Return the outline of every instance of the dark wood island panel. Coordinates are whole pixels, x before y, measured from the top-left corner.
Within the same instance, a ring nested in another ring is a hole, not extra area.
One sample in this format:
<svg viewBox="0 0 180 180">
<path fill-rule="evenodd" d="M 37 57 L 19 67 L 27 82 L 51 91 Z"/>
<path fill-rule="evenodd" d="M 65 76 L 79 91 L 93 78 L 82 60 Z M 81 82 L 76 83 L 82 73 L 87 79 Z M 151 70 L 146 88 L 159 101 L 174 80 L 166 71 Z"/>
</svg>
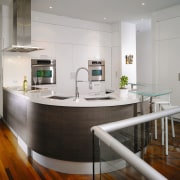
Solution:
<svg viewBox="0 0 180 180">
<path fill-rule="evenodd" d="M 27 130 L 26 131 L 27 123 L 27 100 L 26 98 L 22 96 L 18 96 L 9 92 L 5 90 L 3 92 L 3 118 L 12 129 L 26 142 L 26 138 Z"/>
<path fill-rule="evenodd" d="M 17 133 L 25 142 L 29 148 L 38 153 L 47 157 L 66 161 L 83 162 L 92 162 L 92 134 L 89 129 L 93 126 L 133 117 L 137 115 L 137 107 L 138 103 L 131 104 L 125 105 L 107 106 L 95 107 L 79 107 L 59 106 L 35 103 L 22 96 L 16 95 L 4 90 L 4 119 Z M 130 136 L 133 137 L 132 144 L 136 144 L 136 139 L 138 132 L 136 127 L 131 127 L 129 130 Z M 99 154 L 98 141 L 96 141 L 97 146 L 96 153 L 96 161 L 99 161 Z"/>
<path fill-rule="evenodd" d="M 54 158 L 69 161 L 88 162 L 92 161 L 92 133 L 89 131 L 92 126 L 127 118 L 129 117 L 133 117 L 135 113 L 134 108 L 135 104 L 121 106 L 103 107 L 70 107 L 52 106 L 28 102 L 28 118 L 27 125 L 28 139 L 27 143 L 30 148 L 43 155 Z"/>
</svg>

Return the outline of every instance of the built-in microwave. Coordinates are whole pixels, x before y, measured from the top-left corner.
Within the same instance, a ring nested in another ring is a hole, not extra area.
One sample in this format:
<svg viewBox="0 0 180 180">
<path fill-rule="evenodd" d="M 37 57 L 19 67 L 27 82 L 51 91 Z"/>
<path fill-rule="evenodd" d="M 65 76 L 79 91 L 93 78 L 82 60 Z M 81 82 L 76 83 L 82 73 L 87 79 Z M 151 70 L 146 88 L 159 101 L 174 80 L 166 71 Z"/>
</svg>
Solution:
<svg viewBox="0 0 180 180">
<path fill-rule="evenodd" d="M 31 59 L 31 84 L 34 85 L 53 84 L 56 84 L 56 60 L 54 59 Z"/>
<path fill-rule="evenodd" d="M 89 81 L 105 81 L 105 61 L 89 60 L 88 61 L 88 75 Z"/>
</svg>

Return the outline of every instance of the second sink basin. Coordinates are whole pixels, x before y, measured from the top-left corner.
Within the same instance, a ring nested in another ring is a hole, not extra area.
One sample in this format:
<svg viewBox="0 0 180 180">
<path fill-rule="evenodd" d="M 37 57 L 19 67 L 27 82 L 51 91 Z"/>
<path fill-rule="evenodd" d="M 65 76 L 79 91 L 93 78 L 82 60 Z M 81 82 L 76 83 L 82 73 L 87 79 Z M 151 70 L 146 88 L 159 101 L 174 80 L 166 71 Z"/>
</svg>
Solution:
<svg viewBox="0 0 180 180">
<path fill-rule="evenodd" d="M 72 97 L 60 96 L 51 96 L 47 98 L 54 99 L 64 100 L 70 98 Z"/>
<path fill-rule="evenodd" d="M 92 97 L 84 98 L 87 100 L 110 100 L 115 98 L 107 96 L 105 97 Z"/>
</svg>

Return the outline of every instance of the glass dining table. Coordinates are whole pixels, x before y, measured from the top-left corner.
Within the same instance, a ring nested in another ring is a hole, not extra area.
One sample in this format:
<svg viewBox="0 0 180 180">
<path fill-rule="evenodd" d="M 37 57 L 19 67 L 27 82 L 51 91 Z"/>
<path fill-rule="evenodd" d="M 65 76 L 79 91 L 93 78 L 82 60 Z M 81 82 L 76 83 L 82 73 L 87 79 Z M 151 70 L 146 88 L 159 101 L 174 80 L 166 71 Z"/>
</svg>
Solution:
<svg viewBox="0 0 180 180">
<path fill-rule="evenodd" d="M 172 89 L 165 87 L 162 85 L 147 84 L 139 83 L 131 83 L 131 90 L 128 91 L 131 93 L 133 93 L 140 96 L 141 101 L 140 106 L 140 112 L 142 116 L 144 113 L 144 108 L 143 104 L 145 100 L 149 100 L 150 106 L 149 112 L 152 113 L 153 111 L 153 98 L 161 96 L 168 95 L 170 100 L 170 94 L 172 93 Z M 142 156 L 143 158 L 144 150 L 144 145 L 148 145 L 151 140 L 152 136 L 152 129 L 150 121 L 149 123 L 142 123 L 144 124 L 140 126 L 141 130 L 140 138 L 141 137 Z"/>
<path fill-rule="evenodd" d="M 145 98 L 149 98 L 150 102 L 150 113 L 153 112 L 152 106 L 153 98 L 160 96 L 169 95 L 169 97 L 172 92 L 172 89 L 168 88 L 163 85 L 148 84 L 140 83 L 129 83 L 131 86 L 131 90 L 128 91 L 131 93 L 133 93 L 140 96 L 141 102 L 141 112 L 142 116 L 144 114 L 143 103 L 145 99 Z"/>
</svg>

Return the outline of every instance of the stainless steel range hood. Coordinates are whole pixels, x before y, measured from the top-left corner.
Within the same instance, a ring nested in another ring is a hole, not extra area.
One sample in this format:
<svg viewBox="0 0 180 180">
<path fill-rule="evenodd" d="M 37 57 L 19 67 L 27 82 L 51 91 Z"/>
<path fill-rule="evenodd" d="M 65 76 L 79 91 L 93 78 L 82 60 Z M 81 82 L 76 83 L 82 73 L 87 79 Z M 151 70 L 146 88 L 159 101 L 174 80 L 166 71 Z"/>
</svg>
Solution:
<svg viewBox="0 0 180 180">
<path fill-rule="evenodd" d="M 5 51 L 14 52 L 29 52 L 38 50 L 42 50 L 43 49 L 39 47 L 35 47 L 31 46 L 31 0 L 13 0 L 13 36 L 12 40 L 13 42 L 11 46 L 9 47 L 4 49 Z"/>
</svg>

